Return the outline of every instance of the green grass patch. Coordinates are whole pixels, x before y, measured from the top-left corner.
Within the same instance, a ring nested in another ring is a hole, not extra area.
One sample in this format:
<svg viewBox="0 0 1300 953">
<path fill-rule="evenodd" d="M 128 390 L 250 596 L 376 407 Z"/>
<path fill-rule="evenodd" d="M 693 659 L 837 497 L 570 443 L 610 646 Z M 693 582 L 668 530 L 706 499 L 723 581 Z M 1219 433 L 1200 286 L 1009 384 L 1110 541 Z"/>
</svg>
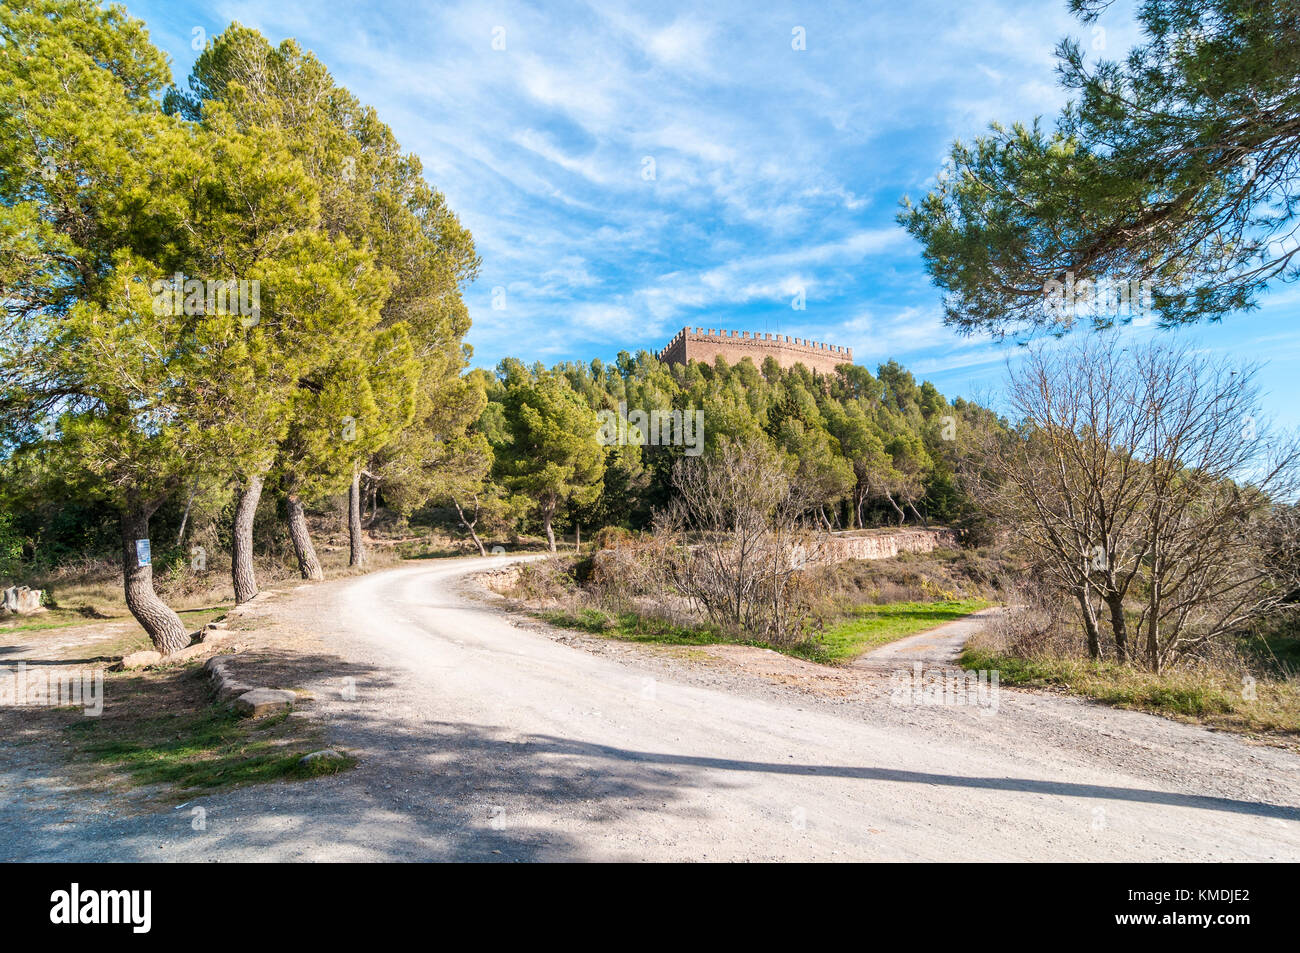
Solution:
<svg viewBox="0 0 1300 953">
<path fill-rule="evenodd" d="M 785 645 L 729 637 L 714 626 L 681 626 L 662 619 L 642 616 L 634 612 L 613 613 L 593 608 L 537 611 L 534 616 L 552 625 L 624 641 L 677 645 L 739 644 L 756 646 L 822 664 L 837 664 L 875 647 L 962 617 L 986 607 L 989 603 L 981 600 L 951 600 L 939 602 L 857 606 L 849 618 L 827 630 L 819 637 L 795 644 Z"/>
<path fill-rule="evenodd" d="M 0 636 L 9 633 L 40 631 L 92 624 L 97 621 L 103 621 L 74 610 L 60 609 L 49 609 L 45 612 L 28 617 L 18 617 L 24 621 L 10 621 L 0 622 Z"/>
<path fill-rule="evenodd" d="M 1300 627 L 1294 613 L 1270 631 L 1257 633 L 1243 640 L 1242 648 L 1256 666 L 1284 677 L 1300 672 Z"/>
<path fill-rule="evenodd" d="M 1261 733 L 1300 734 L 1300 686 L 1293 681 L 1260 679 L 1249 682 L 1226 673 L 1207 670 L 1175 670 L 1158 675 L 1108 662 L 1069 658 L 1021 658 L 969 646 L 958 660 L 967 669 L 998 670 L 1001 684 L 1055 689 L 1122 708 L 1145 711 L 1228 730 Z"/>
<path fill-rule="evenodd" d="M 846 619 L 826 629 L 822 634 L 820 657 L 813 660 L 831 662 L 843 662 L 883 645 L 963 617 L 987 607 L 990 603 L 977 599 L 928 602 L 905 602 L 856 606 Z"/>
<path fill-rule="evenodd" d="M 683 626 L 655 617 L 642 616 L 634 612 L 613 613 L 593 608 L 585 608 L 573 612 L 562 610 L 536 611 L 532 615 L 551 625 L 624 641 L 653 644 L 685 646 L 699 646 L 721 644 L 749 645 L 815 661 L 825 660 L 818 644 L 812 641 L 791 645 L 777 645 L 758 640 L 730 637 L 712 625 Z"/>
<path fill-rule="evenodd" d="M 179 616 L 187 626 L 200 627 L 223 616 L 233 608 L 233 604 L 229 605 L 219 605 L 190 609 L 177 610 Z"/>
<path fill-rule="evenodd" d="M 317 739 L 303 739 L 300 726 L 290 725 L 288 712 L 258 720 L 242 719 L 228 709 L 204 705 L 198 709 L 122 720 L 80 719 L 67 725 L 64 732 L 74 748 L 99 764 L 124 772 L 134 785 L 169 784 L 181 790 L 214 789 L 283 780 L 304 779 L 346 770 L 356 765 L 355 758 L 319 759 L 302 765 L 301 756 L 323 747 Z"/>
</svg>

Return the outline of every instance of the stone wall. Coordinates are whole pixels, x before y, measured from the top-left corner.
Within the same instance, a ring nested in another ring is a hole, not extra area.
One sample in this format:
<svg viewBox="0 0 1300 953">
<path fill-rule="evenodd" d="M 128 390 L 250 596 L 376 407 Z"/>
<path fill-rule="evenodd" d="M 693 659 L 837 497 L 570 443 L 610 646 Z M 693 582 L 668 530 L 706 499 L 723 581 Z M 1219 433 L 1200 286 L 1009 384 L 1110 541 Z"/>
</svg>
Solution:
<svg viewBox="0 0 1300 953">
<path fill-rule="evenodd" d="M 852 349 L 785 335 L 763 332 L 743 332 L 685 327 L 657 355 L 662 362 L 684 364 L 691 361 L 711 364 L 720 356 L 731 366 L 748 356 L 756 367 L 761 367 L 766 357 L 772 356 L 782 368 L 787 369 L 799 363 L 818 374 L 833 374 L 838 365 L 852 362 Z"/>
<path fill-rule="evenodd" d="M 957 536 L 951 529 L 898 528 L 844 531 L 816 537 L 810 552 L 799 545 L 791 555 L 797 565 L 836 564 L 855 559 L 873 560 L 891 558 L 907 553 L 926 553 L 942 548 L 955 548 L 958 544 Z M 616 549 L 602 549 L 593 554 L 593 564 L 596 569 L 609 573 L 620 573 L 619 554 Z M 635 553 L 639 544 L 631 543 L 628 551 Z M 517 567 L 497 572 L 517 572 Z M 489 587 L 496 588 L 494 582 L 488 582 Z"/>
</svg>

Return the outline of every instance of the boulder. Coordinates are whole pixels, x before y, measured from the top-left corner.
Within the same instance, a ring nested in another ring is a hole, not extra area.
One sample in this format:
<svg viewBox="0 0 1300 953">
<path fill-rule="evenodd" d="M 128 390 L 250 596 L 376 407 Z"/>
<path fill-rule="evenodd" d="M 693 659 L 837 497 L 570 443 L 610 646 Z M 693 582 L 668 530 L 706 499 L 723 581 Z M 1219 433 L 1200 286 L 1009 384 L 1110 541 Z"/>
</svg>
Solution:
<svg viewBox="0 0 1300 953">
<path fill-rule="evenodd" d="M 161 654 L 152 650 L 142 650 L 124 656 L 121 662 L 121 668 L 125 670 L 144 668 L 158 663 L 162 658 Z"/>
<path fill-rule="evenodd" d="M 0 601 L 0 611 L 13 614 L 27 614 L 44 611 L 42 605 L 43 590 L 34 590 L 27 587 L 12 586 L 3 591 L 3 597 Z"/>
<path fill-rule="evenodd" d="M 255 686 L 245 683 L 233 680 L 225 680 L 218 687 L 216 693 L 217 701 L 223 703 L 229 701 L 254 690 Z"/>
<path fill-rule="evenodd" d="M 260 717 L 278 712 L 292 707 L 297 697 L 292 691 L 263 688 L 256 688 L 239 696 L 234 702 L 234 708 L 243 717 Z"/>
<path fill-rule="evenodd" d="M 299 762 L 304 765 L 323 761 L 327 762 L 336 761 L 345 761 L 347 757 L 340 752 L 330 749 L 324 749 L 304 755 Z"/>
<path fill-rule="evenodd" d="M 178 650 L 165 658 L 167 662 L 185 662 L 195 658 L 206 655 L 214 650 L 214 645 L 199 641 Z"/>
<path fill-rule="evenodd" d="M 238 633 L 222 627 L 218 628 L 210 624 L 199 632 L 198 637 L 200 643 L 208 646 L 221 645 L 236 637 Z"/>
</svg>

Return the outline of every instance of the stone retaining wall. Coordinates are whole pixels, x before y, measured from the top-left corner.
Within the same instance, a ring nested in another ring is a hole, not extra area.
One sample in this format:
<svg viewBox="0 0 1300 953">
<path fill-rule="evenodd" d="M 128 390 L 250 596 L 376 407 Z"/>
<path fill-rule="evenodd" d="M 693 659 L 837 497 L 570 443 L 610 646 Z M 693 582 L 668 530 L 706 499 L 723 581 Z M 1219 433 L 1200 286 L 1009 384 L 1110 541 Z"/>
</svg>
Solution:
<svg viewBox="0 0 1300 953">
<path fill-rule="evenodd" d="M 956 533 L 947 529 L 910 529 L 858 531 L 832 534 L 822 545 L 823 561 L 834 563 L 855 559 L 876 559 L 891 558 L 904 553 L 922 553 L 957 545 Z"/>
</svg>

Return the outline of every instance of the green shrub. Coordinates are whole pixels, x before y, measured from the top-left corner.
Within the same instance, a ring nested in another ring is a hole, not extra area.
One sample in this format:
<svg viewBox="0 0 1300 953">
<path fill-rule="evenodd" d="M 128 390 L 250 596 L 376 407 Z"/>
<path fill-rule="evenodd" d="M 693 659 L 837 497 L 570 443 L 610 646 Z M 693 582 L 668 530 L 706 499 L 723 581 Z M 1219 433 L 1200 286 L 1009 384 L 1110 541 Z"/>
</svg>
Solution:
<svg viewBox="0 0 1300 953">
<path fill-rule="evenodd" d="M 9 579 L 17 576 L 21 569 L 23 546 L 23 538 L 14 526 L 12 515 L 5 513 L 0 513 L 0 578 Z"/>
</svg>

